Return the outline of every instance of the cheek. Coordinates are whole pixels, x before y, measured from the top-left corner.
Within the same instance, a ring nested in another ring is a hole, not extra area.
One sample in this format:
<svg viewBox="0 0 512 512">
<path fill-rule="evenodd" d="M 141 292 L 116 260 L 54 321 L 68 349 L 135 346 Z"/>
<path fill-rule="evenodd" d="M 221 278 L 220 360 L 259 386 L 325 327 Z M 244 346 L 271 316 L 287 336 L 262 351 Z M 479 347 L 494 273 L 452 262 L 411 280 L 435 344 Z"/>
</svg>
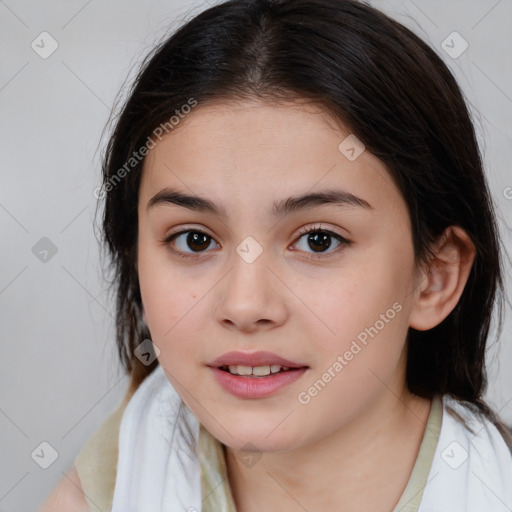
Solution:
<svg viewBox="0 0 512 512">
<path fill-rule="evenodd" d="M 155 249 L 147 246 L 139 248 L 138 261 L 138 273 L 140 292 L 145 311 L 146 321 L 149 327 L 154 341 L 161 349 L 175 338 L 174 334 L 181 328 L 180 323 L 192 313 L 197 304 L 200 291 L 198 282 L 184 278 L 182 273 L 178 272 L 176 265 L 172 265 L 162 248 Z"/>
<path fill-rule="evenodd" d="M 371 262 L 362 261 L 338 272 L 335 278 L 327 280 L 314 289 L 302 290 L 302 295 L 308 297 L 308 303 L 326 328 L 322 330 L 324 334 L 320 339 L 324 342 L 330 339 L 335 340 L 348 340 L 356 337 L 377 322 L 379 331 L 389 330 L 391 326 L 395 326 L 401 323 L 401 317 L 399 309 L 403 310 L 403 303 L 408 281 L 404 279 L 405 267 L 402 276 L 381 258 Z"/>
<path fill-rule="evenodd" d="M 322 294 L 324 299 L 316 302 L 318 316 L 329 329 L 322 329 L 323 336 L 311 336 L 312 350 L 321 356 L 313 378 L 334 383 L 328 386 L 335 394 L 323 393 L 323 399 L 332 399 L 340 392 L 343 400 L 356 401 L 376 386 L 382 387 L 380 380 L 387 382 L 397 368 L 407 337 L 409 302 L 412 297 L 408 294 L 412 273 L 412 257 L 398 260 L 391 250 L 369 252 L 367 257 L 347 267 L 347 272 L 340 271 L 336 279 L 326 282 Z M 330 380 L 329 371 L 337 377 Z"/>
<path fill-rule="evenodd" d="M 310 377 L 301 389 L 302 394 L 297 398 L 303 413 L 304 426 L 309 425 L 310 430 L 326 434 L 338 425 L 347 423 L 364 411 L 380 394 L 390 392 L 389 387 L 399 392 L 394 383 L 399 381 L 404 361 L 404 349 L 408 326 L 406 305 L 400 287 L 396 288 L 396 282 L 389 276 L 377 285 L 370 274 L 366 273 L 355 277 L 354 285 L 345 287 L 340 283 L 335 292 L 336 285 L 331 288 L 324 312 L 335 335 L 329 333 L 322 337 L 311 337 L 311 353 L 319 354 L 318 361 Z"/>
<path fill-rule="evenodd" d="M 164 367 L 170 380 L 189 407 L 193 410 L 193 401 L 189 396 L 195 397 L 204 395 L 204 373 L 199 379 L 196 369 L 205 364 L 205 347 L 211 342 L 209 338 L 212 331 L 211 305 L 208 293 L 214 284 L 211 276 L 191 276 L 192 268 L 187 269 L 170 261 L 163 249 L 153 250 L 146 248 L 139 251 L 139 284 L 146 315 L 146 321 L 150 331 L 152 340 L 160 352 L 158 357 L 160 365 Z"/>
</svg>

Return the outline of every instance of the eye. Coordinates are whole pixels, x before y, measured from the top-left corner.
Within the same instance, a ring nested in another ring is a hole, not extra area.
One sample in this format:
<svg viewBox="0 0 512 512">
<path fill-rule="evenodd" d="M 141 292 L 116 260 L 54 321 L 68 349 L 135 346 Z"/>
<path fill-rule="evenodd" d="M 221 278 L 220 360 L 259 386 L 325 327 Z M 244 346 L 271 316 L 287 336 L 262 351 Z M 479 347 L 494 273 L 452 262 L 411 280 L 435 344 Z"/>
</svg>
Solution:
<svg viewBox="0 0 512 512">
<path fill-rule="evenodd" d="M 162 243 L 169 246 L 171 251 L 179 257 L 184 259 L 189 258 L 194 258 L 196 253 L 204 252 L 210 245 L 213 240 L 208 234 L 200 230 L 185 230 L 170 235 L 165 238 Z M 186 248 L 191 248 L 193 251 L 187 251 Z M 176 250 L 173 246 L 177 246 Z"/>
<path fill-rule="evenodd" d="M 344 246 L 349 246 L 352 242 L 346 239 L 340 235 L 332 231 L 325 229 L 320 225 L 303 229 L 300 233 L 298 245 L 300 243 L 300 239 L 305 238 L 305 242 L 300 249 L 308 253 L 307 248 L 311 248 L 313 252 L 308 258 L 316 259 L 324 257 L 323 254 L 327 254 L 327 257 L 333 254 L 340 252 Z M 326 252 L 331 247 L 333 237 L 338 244 L 333 251 Z"/>
</svg>

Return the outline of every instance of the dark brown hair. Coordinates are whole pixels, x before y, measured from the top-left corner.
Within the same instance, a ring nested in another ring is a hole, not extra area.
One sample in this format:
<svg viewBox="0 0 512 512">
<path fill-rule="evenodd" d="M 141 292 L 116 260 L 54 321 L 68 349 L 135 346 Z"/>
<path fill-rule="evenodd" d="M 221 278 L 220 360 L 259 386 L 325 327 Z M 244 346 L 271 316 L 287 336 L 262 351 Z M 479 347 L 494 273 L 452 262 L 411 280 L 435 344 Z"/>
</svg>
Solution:
<svg viewBox="0 0 512 512">
<path fill-rule="evenodd" d="M 321 106 L 356 134 L 370 152 L 384 162 L 408 205 L 417 268 L 430 259 L 434 242 L 447 226 L 458 225 L 467 232 L 476 248 L 475 260 L 466 286 L 457 306 L 439 325 L 427 331 L 408 330 L 407 385 L 411 392 L 424 397 L 447 394 L 472 405 L 495 423 L 506 438 L 509 432 L 482 398 L 487 386 L 485 352 L 494 305 L 499 309 L 499 336 L 502 324 L 503 288 L 499 233 L 473 125 L 462 92 L 442 59 L 423 41 L 403 25 L 366 4 L 352 0 L 241 0 L 224 2 L 200 13 L 159 44 L 143 63 L 126 102 L 120 110 L 105 151 L 103 164 L 104 210 L 102 234 L 112 273 L 111 284 L 116 293 L 117 347 L 124 369 L 132 374 L 132 390 L 153 370 L 157 362 L 145 367 L 134 355 L 134 349 L 151 334 L 142 320 L 141 300 L 136 269 L 137 204 L 143 159 L 113 186 L 113 178 L 158 126 L 193 98 L 200 106 L 211 102 L 255 98 L 271 102 L 287 102 L 296 97 Z"/>
</svg>

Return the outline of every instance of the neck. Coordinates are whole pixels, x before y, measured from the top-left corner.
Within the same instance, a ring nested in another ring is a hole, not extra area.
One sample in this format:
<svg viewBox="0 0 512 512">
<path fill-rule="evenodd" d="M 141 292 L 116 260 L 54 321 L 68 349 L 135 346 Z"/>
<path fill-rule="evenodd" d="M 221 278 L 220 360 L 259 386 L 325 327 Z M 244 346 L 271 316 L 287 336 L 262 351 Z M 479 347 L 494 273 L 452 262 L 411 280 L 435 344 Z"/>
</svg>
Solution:
<svg viewBox="0 0 512 512">
<path fill-rule="evenodd" d="M 226 462 L 229 480 L 237 512 L 254 512 L 264 510 L 283 510 L 287 512 L 314 510 L 345 512 L 356 510 L 372 510 L 376 512 L 388 512 L 394 508 L 406 486 L 416 460 L 430 410 L 431 401 L 411 394 L 405 389 L 400 397 L 386 390 L 369 408 L 351 422 L 317 441 L 288 452 L 264 453 L 261 459 L 251 468 L 241 464 L 232 449 L 226 446 Z"/>
</svg>

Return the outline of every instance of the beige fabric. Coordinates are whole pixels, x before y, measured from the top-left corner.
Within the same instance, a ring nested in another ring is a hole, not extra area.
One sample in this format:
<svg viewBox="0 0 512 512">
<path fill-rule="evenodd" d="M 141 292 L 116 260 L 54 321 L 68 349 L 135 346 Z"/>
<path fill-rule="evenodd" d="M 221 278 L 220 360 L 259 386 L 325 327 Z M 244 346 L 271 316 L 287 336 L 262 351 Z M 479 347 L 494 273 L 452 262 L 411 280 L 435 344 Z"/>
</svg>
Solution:
<svg viewBox="0 0 512 512">
<path fill-rule="evenodd" d="M 437 395 L 432 401 L 431 408 L 422 442 L 420 446 L 419 452 L 408 483 L 398 503 L 392 512 L 417 512 L 419 508 L 425 486 L 426 486 L 440 434 L 442 422 L 443 406 L 441 398 Z"/>
<path fill-rule="evenodd" d="M 110 512 L 112 505 L 116 475 L 118 449 L 119 429 L 124 409 L 127 404 L 126 399 L 106 420 L 84 446 L 76 458 L 75 463 L 89 507 L 93 511 Z M 201 424 L 199 439 L 199 455 L 200 459 L 203 505 L 203 512 L 236 512 L 236 510 L 227 475 L 227 469 L 222 445 Z M 442 421 L 442 399 L 436 396 L 433 400 L 424 435 L 414 467 L 407 485 L 398 503 L 393 512 L 417 512 L 432 463 L 440 432 Z"/>
</svg>

